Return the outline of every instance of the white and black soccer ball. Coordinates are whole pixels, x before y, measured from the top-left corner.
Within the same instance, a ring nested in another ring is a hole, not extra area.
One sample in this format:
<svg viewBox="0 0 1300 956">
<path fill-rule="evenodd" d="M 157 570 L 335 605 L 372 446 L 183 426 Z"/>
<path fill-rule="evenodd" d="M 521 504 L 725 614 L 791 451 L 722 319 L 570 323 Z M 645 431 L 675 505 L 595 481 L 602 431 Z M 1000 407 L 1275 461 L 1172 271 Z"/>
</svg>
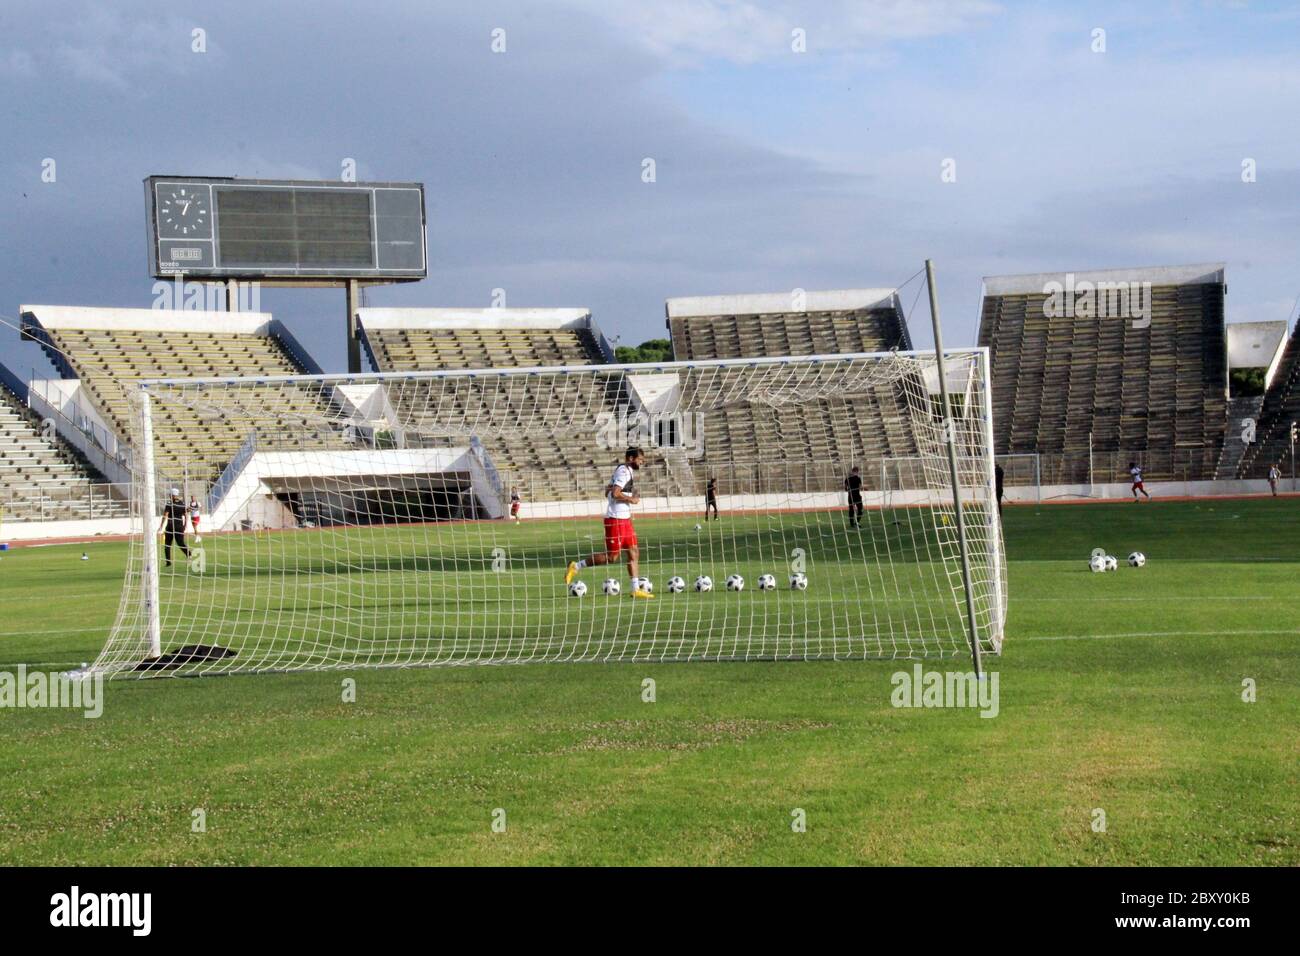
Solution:
<svg viewBox="0 0 1300 956">
<path fill-rule="evenodd" d="M 697 523 L 694 528 L 697 532 L 702 531 L 702 525 L 701 525 Z"/>
<path fill-rule="evenodd" d="M 697 592 L 708 592 L 712 590 L 713 586 L 712 579 L 706 575 L 700 575 L 695 579 L 694 588 Z"/>
<path fill-rule="evenodd" d="M 653 593 L 653 586 L 651 580 L 647 577 L 642 577 L 638 579 L 637 586 L 640 590 L 646 593 Z"/>
<path fill-rule="evenodd" d="M 1090 559 L 1089 563 L 1089 567 L 1092 572 L 1097 573 L 1105 572 L 1108 568 L 1105 554 L 1093 554 Z"/>
<path fill-rule="evenodd" d="M 619 580 L 612 578 L 608 578 L 603 582 L 602 589 L 604 594 L 608 596 L 615 596 L 621 593 L 621 586 Z"/>
<path fill-rule="evenodd" d="M 1105 559 L 1107 571 L 1115 571 L 1118 567 L 1118 561 L 1116 557 L 1112 555 L 1107 555 Z"/>
<path fill-rule="evenodd" d="M 776 580 L 773 574 L 764 573 L 758 578 L 757 585 L 760 590 L 767 591 L 775 590 L 776 586 Z"/>
<path fill-rule="evenodd" d="M 569 585 L 568 592 L 571 597 L 581 598 L 587 594 L 588 588 L 585 582 L 580 580 L 576 580 Z"/>
<path fill-rule="evenodd" d="M 728 590 L 738 592 L 743 590 L 745 585 L 744 578 L 738 574 L 732 574 L 727 577 L 725 584 Z"/>
<path fill-rule="evenodd" d="M 667 583 L 667 589 L 669 593 L 677 594 L 684 592 L 687 583 L 679 576 L 672 576 Z"/>
<path fill-rule="evenodd" d="M 1131 567 L 1140 568 L 1146 564 L 1146 557 L 1144 553 L 1135 551 L 1128 556 L 1128 562 Z"/>
<path fill-rule="evenodd" d="M 789 578 L 789 585 L 792 590 L 806 590 L 808 586 L 808 580 L 806 575 L 801 572 L 793 572 Z"/>
</svg>

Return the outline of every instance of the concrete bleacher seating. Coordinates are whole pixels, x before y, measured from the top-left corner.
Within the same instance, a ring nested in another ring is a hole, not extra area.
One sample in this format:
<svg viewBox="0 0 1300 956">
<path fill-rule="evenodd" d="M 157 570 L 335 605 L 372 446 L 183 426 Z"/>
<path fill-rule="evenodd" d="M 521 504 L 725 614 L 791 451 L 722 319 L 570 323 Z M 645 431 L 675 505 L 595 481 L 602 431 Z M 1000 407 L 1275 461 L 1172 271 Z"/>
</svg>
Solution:
<svg viewBox="0 0 1300 956">
<path fill-rule="evenodd" d="M 1270 464 L 1281 463 L 1282 474 L 1289 478 L 1291 457 L 1290 434 L 1291 423 L 1300 421 L 1300 322 L 1287 339 L 1283 353 L 1264 395 L 1256 430 L 1256 442 L 1247 448 L 1237 469 L 1237 476 L 1243 478 L 1266 478 Z"/>
<path fill-rule="evenodd" d="M 1227 368 L 1223 301 L 1226 288 L 1221 264 L 1062 274 L 1052 273 L 985 278 L 978 343 L 991 349 L 995 446 L 998 455 L 1035 453 L 1047 458 L 1052 481 L 1063 483 L 1123 481 L 1129 460 L 1141 461 L 1150 480 L 1200 480 L 1213 478 L 1223 445 L 1227 418 Z M 1066 289 L 1087 289 L 1080 283 L 1136 283 L 1140 295 L 1149 288 L 1149 316 L 1078 314 Z"/>
<path fill-rule="evenodd" d="M 668 325 L 675 359 L 726 359 L 763 356 L 838 354 L 912 349 L 911 341 L 896 289 L 862 289 L 804 292 L 800 311 L 793 308 L 790 293 L 724 295 L 668 299 L 667 308 Z"/>
<path fill-rule="evenodd" d="M 506 486 L 517 485 L 529 500 L 567 500 L 600 496 L 611 464 L 611 452 L 596 445 L 594 427 L 600 413 L 616 411 L 622 401 L 615 378 L 547 376 L 534 383 L 514 380 L 507 388 L 487 376 L 463 385 L 450 397 L 439 383 L 412 382 L 389 389 L 402 418 L 417 426 L 457 417 L 476 407 L 492 410 L 479 431 L 487 434 L 495 424 L 524 431 L 534 422 L 536 433 L 526 439 L 492 443 L 491 454 Z M 371 364 L 380 372 L 575 366 L 591 366 L 613 362 L 612 350 L 586 309 L 456 309 L 452 308 L 378 309 L 358 310 L 358 327 Z M 593 423 L 590 433 L 570 428 L 544 432 L 542 422 L 559 408 L 579 411 Z"/>
<path fill-rule="evenodd" d="M 912 343 L 896 289 L 859 289 L 804 292 L 800 310 L 793 309 L 791 293 L 725 295 L 668 299 L 666 310 L 674 357 L 682 361 L 911 350 Z M 701 467 L 694 468 L 697 483 L 710 471 L 733 472 L 761 459 L 768 475 L 785 474 L 796 484 L 817 470 L 840 476 L 855 463 L 863 468 L 864 488 L 874 488 L 880 483 L 878 461 L 917 455 L 911 426 L 900 417 L 905 404 L 899 385 L 882 385 L 862 394 L 846 395 L 804 407 L 799 415 L 776 416 L 763 407 L 744 402 L 715 410 L 704 417 L 705 449 Z"/>
<path fill-rule="evenodd" d="M 150 379 L 296 375 L 305 371 L 270 330 L 270 317 L 263 313 L 244 313 L 22 306 L 25 334 L 41 343 L 57 367 L 79 379 L 89 398 L 111 428 L 128 440 L 135 435 L 132 395 L 139 381 Z M 153 409 L 156 472 L 168 481 L 212 482 L 249 436 L 250 423 L 170 402 L 158 402 Z M 244 404 L 275 409 L 282 443 L 289 441 L 304 447 L 343 447 L 342 435 L 328 420 L 327 406 L 318 387 L 248 386 Z"/>
<path fill-rule="evenodd" d="M 48 437 L 19 397 L 6 388 L 0 386 L 0 507 L 5 521 L 44 520 L 70 520 L 90 518 L 121 518 L 129 515 L 125 490 L 112 491 L 80 461 L 72 450 L 56 437 Z"/>
<path fill-rule="evenodd" d="M 579 365 L 603 364 L 613 359 L 586 309 L 359 309 L 362 341 L 376 371 L 393 371 Z"/>
</svg>

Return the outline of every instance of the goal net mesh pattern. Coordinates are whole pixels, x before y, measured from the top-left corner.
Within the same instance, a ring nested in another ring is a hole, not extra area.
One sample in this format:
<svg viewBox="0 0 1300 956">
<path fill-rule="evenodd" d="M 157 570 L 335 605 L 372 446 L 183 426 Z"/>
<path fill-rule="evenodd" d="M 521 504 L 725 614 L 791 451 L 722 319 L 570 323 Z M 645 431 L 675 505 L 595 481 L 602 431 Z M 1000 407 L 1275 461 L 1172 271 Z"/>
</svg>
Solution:
<svg viewBox="0 0 1300 956">
<path fill-rule="evenodd" d="M 943 414 L 933 353 L 889 353 L 675 364 L 155 382 L 142 385 L 135 399 L 133 535 L 121 605 L 108 641 L 92 668 L 116 677 L 370 667 L 575 661 L 758 660 L 970 657 L 970 633 Z M 989 440 L 987 354 L 959 349 L 946 357 L 977 639 L 984 653 L 1001 652 L 1006 583 Z M 634 598 L 625 558 L 578 572 L 587 593 L 576 597 L 563 581 L 568 563 L 604 552 L 605 488 L 629 444 L 643 447 L 647 459 L 635 478 L 639 576 L 650 581 L 654 599 Z M 862 509 L 851 507 L 849 483 L 856 466 Z M 715 482 L 716 517 L 705 512 L 709 479 Z M 742 591 L 727 588 L 732 574 L 745 579 Z"/>
</svg>

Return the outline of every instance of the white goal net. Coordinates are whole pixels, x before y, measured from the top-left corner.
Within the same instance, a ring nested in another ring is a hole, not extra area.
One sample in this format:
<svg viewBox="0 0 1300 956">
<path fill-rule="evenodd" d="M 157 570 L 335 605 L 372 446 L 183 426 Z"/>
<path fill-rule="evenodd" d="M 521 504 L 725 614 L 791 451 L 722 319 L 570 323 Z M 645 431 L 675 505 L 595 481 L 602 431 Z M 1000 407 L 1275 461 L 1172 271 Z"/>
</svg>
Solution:
<svg viewBox="0 0 1300 956">
<path fill-rule="evenodd" d="M 134 435 L 134 534 L 119 616 L 93 669 L 122 676 L 562 661 L 770 660 L 970 657 L 972 636 L 983 653 L 1001 652 L 1007 585 L 994 483 L 987 351 L 967 348 L 946 353 L 952 427 L 945 427 L 934 353 L 893 353 L 663 364 L 151 382 L 138 389 Z M 636 552 L 625 525 L 606 525 L 607 488 L 629 445 L 643 449 L 631 510 Z M 969 575 L 963 572 L 948 440 L 956 462 Z"/>
</svg>

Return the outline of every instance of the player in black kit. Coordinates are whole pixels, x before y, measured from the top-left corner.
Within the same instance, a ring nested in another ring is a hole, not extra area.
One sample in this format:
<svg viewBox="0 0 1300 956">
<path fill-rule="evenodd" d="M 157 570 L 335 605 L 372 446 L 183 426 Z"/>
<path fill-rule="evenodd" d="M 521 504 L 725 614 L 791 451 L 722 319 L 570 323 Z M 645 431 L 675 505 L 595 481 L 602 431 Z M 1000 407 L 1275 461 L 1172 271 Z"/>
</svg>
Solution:
<svg viewBox="0 0 1300 956">
<path fill-rule="evenodd" d="M 851 470 L 844 483 L 848 498 L 849 527 L 859 527 L 863 511 L 862 484 L 859 468 L 855 466 Z"/>
<path fill-rule="evenodd" d="M 162 524 L 160 528 L 164 535 L 164 550 L 165 566 L 171 567 L 171 549 L 174 542 L 187 559 L 190 553 L 185 543 L 187 508 L 177 488 L 172 488 L 169 501 L 164 506 Z"/>
</svg>

